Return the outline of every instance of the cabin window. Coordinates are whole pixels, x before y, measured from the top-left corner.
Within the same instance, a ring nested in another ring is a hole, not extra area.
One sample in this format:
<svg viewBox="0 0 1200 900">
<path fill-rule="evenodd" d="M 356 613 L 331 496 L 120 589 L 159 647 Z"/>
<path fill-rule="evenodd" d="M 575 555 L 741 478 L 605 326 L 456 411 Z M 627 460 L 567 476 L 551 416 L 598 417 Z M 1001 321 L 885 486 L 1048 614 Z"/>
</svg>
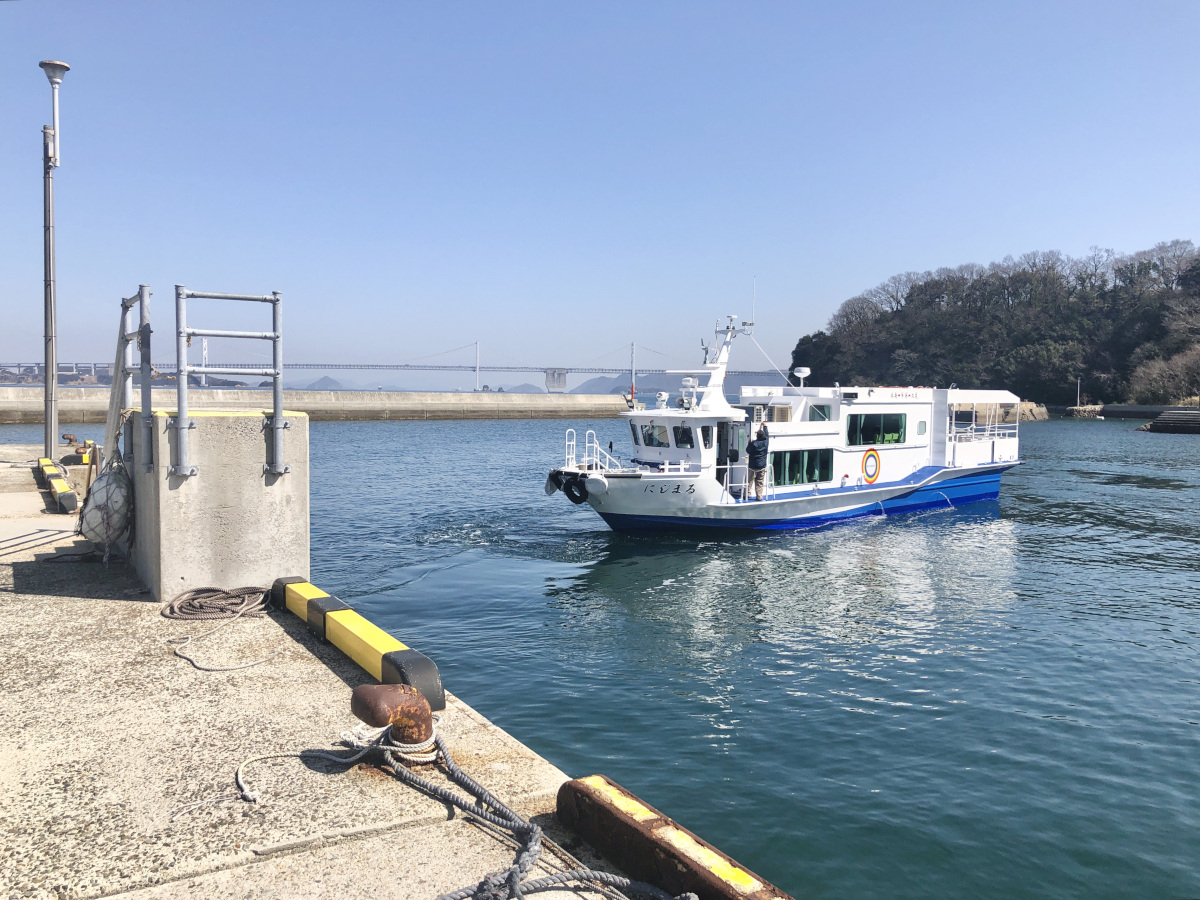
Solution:
<svg viewBox="0 0 1200 900">
<path fill-rule="evenodd" d="M 673 427 L 675 446 L 682 449 L 694 449 L 694 438 L 691 426 L 686 424 L 682 424 Z"/>
<path fill-rule="evenodd" d="M 925 435 L 927 431 L 927 423 L 924 421 L 920 421 L 918 424 L 918 435 Z"/>
<path fill-rule="evenodd" d="M 815 449 L 774 452 L 770 454 L 775 486 L 797 485 L 833 481 L 833 449 Z"/>
<path fill-rule="evenodd" d="M 847 445 L 852 446 L 905 443 L 905 437 L 906 414 L 901 413 L 887 414 L 853 414 L 848 416 Z"/>
<path fill-rule="evenodd" d="M 630 426 L 632 437 L 633 444 L 637 446 L 640 444 L 637 425 L 631 421 Z"/>
<path fill-rule="evenodd" d="M 831 407 L 827 404 L 818 405 L 814 404 L 809 406 L 809 413 L 808 417 L 809 421 L 829 421 L 831 417 Z"/>
<path fill-rule="evenodd" d="M 701 426 L 701 436 L 704 448 L 707 449 L 711 449 L 713 445 L 713 426 L 709 425 Z"/>
<path fill-rule="evenodd" d="M 668 428 L 664 425 L 645 424 L 641 426 L 642 442 L 645 447 L 670 447 Z"/>
</svg>

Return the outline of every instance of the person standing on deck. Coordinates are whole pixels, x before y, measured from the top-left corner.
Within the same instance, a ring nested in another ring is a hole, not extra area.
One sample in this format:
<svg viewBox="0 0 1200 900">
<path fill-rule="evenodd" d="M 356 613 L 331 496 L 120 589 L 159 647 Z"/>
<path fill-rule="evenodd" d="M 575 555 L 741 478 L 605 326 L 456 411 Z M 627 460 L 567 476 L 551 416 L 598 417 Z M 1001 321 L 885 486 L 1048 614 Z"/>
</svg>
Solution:
<svg viewBox="0 0 1200 900">
<path fill-rule="evenodd" d="M 765 422 L 759 429 L 754 440 L 746 444 L 747 461 L 750 481 L 754 488 L 757 500 L 762 501 L 765 489 L 766 469 L 768 459 L 768 434 Z"/>
</svg>

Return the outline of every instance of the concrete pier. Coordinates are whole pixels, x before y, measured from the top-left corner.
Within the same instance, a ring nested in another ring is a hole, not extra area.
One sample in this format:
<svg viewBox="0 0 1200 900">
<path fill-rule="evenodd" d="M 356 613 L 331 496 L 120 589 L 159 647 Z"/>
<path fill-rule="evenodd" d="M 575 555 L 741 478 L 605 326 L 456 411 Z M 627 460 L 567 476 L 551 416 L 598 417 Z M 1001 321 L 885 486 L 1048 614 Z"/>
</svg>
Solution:
<svg viewBox="0 0 1200 900">
<path fill-rule="evenodd" d="M 512 847 L 368 762 L 346 767 L 302 754 L 307 750 L 331 750 L 340 733 L 357 724 L 348 707 L 351 689 L 370 678 L 335 649 L 314 639 L 299 620 L 287 613 L 233 623 L 188 649 L 208 665 L 234 665 L 279 652 L 261 666 L 230 672 L 201 672 L 174 656 L 168 640 L 206 631 L 213 623 L 167 621 L 128 566 L 75 561 L 68 555 L 91 548 L 72 534 L 75 517 L 51 514 L 24 464 L 38 448 L 0 445 L 0 897 L 79 898 L 122 896 L 149 898 L 236 897 L 342 898 L 369 895 L 427 900 L 512 864 Z M 460 765 L 590 866 L 613 870 L 561 829 L 553 814 L 556 793 L 567 776 L 451 694 L 440 727 Z M 246 759 L 275 752 L 303 755 L 252 763 L 245 773 L 263 799 L 249 804 L 234 795 L 233 771 Z M 538 871 L 546 874 L 572 865 L 548 846 Z M 421 773 L 446 784 L 435 767 Z"/>
<path fill-rule="evenodd" d="M 311 420 L 403 420 L 545 418 L 587 418 L 614 417 L 628 408 L 620 395 L 421 392 L 283 391 L 286 408 L 307 414 Z M 59 421 L 74 423 L 98 423 L 106 420 L 108 389 L 59 387 Z M 192 410 L 208 409 L 262 411 L 271 409 L 270 392 L 258 390 L 190 389 L 188 395 Z M 41 387 L 0 387 L 0 424 L 41 423 L 44 413 L 44 399 Z M 173 409 L 176 403 L 174 388 L 156 388 L 152 391 L 154 408 Z"/>
<path fill-rule="evenodd" d="M 309 569 L 309 483 L 308 418 L 302 413 L 284 412 L 289 426 L 284 432 L 283 455 L 290 472 L 277 476 L 266 472 L 271 434 L 260 412 L 193 412 L 189 415 L 196 427 L 188 431 L 189 457 L 198 474 L 188 477 L 168 474 L 176 452 L 176 434 L 170 413 L 159 410 L 151 417 L 150 445 L 147 449 L 140 410 L 131 417 L 133 461 L 128 467 L 134 490 L 137 523 L 132 556 L 136 570 L 156 600 L 166 601 L 183 591 L 210 585 L 226 586 L 267 585 L 284 573 L 307 577 Z"/>
<path fill-rule="evenodd" d="M 125 896 L 141 898 L 270 897 L 340 900 L 354 893 L 427 900 L 509 868 L 515 859 L 510 837 L 405 784 L 372 757 L 349 765 L 318 756 L 358 723 L 350 708 L 350 691 L 381 676 L 360 668 L 373 625 L 353 631 L 347 609 L 325 613 L 315 636 L 311 592 L 306 619 L 292 606 L 224 623 L 168 620 L 129 564 L 103 565 L 91 544 L 74 535 L 76 514 L 63 512 L 34 482 L 37 445 L 0 445 L 0 897 L 51 899 Z M 544 832 L 542 856 L 525 881 L 583 867 L 621 874 L 611 860 L 676 895 L 693 890 L 701 900 L 791 900 L 784 893 L 600 774 L 574 781 L 447 691 L 437 730 L 464 771 Z M 223 415 L 222 443 L 262 455 L 262 434 L 238 434 L 237 416 Z M 453 788 L 440 766 L 425 765 L 417 772 L 440 787 Z M 238 794 L 233 775 L 243 765 L 254 797 Z M 329 633 L 331 621 L 359 638 L 348 643 Z M 195 667 L 173 653 L 184 639 Z M 166 463 L 170 448 L 163 437 L 154 449 Z M 64 474 L 79 492 L 78 470 Z M 239 470 L 232 482 L 256 481 Z M 595 896 L 556 889 L 569 897 Z"/>
</svg>

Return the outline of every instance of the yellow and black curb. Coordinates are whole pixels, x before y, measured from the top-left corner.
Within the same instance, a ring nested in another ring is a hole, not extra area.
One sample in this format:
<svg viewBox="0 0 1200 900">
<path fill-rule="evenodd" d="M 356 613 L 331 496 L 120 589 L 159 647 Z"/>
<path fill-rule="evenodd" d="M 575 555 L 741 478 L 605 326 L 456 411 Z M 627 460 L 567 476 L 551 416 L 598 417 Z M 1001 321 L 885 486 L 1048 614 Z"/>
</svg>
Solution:
<svg viewBox="0 0 1200 900">
<path fill-rule="evenodd" d="M 275 580 L 271 590 L 271 602 L 276 608 L 289 610 L 306 622 L 309 630 L 321 640 L 332 644 L 379 682 L 387 684 L 408 684 L 418 689 L 429 703 L 431 710 L 438 711 L 446 708 L 445 693 L 436 664 L 418 651 L 412 649 L 362 616 L 338 598 L 323 591 L 303 578 L 286 577 Z"/>
<path fill-rule="evenodd" d="M 95 440 L 87 440 L 75 447 L 73 452 L 63 457 L 64 464 L 69 465 L 82 465 L 86 466 L 91 463 L 92 455 L 95 451 Z"/>
<path fill-rule="evenodd" d="M 42 488 L 49 490 L 60 512 L 74 512 L 78 506 L 77 496 L 66 481 L 66 470 L 48 458 L 40 458 L 35 469 L 35 479 Z"/>
<path fill-rule="evenodd" d="M 632 878 L 653 884 L 675 896 L 692 891 L 702 900 L 790 900 L 789 896 L 604 776 L 594 775 L 564 783 L 557 795 L 557 815 L 563 823 L 595 848 L 605 858 Z"/>
</svg>

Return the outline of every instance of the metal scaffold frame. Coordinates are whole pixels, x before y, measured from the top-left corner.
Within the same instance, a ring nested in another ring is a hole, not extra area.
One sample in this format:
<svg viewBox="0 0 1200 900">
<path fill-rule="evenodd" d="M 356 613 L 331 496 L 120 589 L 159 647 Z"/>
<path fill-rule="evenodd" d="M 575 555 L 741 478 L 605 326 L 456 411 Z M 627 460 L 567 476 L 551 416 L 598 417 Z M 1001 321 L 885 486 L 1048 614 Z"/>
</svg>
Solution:
<svg viewBox="0 0 1200 900">
<path fill-rule="evenodd" d="M 121 317 L 120 350 L 122 382 L 121 409 L 130 409 L 134 408 L 133 393 L 134 343 L 140 349 L 140 372 L 143 460 L 147 469 L 152 468 L 153 441 L 152 408 L 152 387 L 153 367 L 151 361 L 151 334 L 149 301 L 152 294 L 148 285 L 142 284 L 133 296 L 121 300 Z M 111 453 L 111 443 L 115 437 L 116 422 L 110 422 L 106 430 L 104 452 Z M 128 458 L 132 453 L 131 426 L 127 426 L 125 453 Z M 133 308 L 135 304 L 139 307 L 138 328 L 134 329 Z"/>
<path fill-rule="evenodd" d="M 198 475 L 198 468 L 188 462 L 188 431 L 196 426 L 188 414 L 188 376 L 192 374 L 215 375 L 255 375 L 272 377 L 273 409 L 267 423 L 272 430 L 271 461 L 263 469 L 270 474 L 281 475 L 289 472 L 291 468 L 283 463 L 282 444 L 283 431 L 289 426 L 283 416 L 282 378 L 283 372 L 282 339 L 282 293 L 276 292 L 266 295 L 227 294 L 190 291 L 183 285 L 176 285 L 177 352 L 176 369 L 177 393 L 177 414 L 174 424 L 177 440 L 177 464 L 170 467 L 169 474 L 186 478 Z M 272 307 L 272 332 L 260 332 L 196 329 L 187 327 L 187 299 L 207 299 L 270 303 Z M 191 366 L 186 356 L 191 337 L 212 337 L 267 340 L 272 341 L 273 355 L 272 369 Z"/>
</svg>

